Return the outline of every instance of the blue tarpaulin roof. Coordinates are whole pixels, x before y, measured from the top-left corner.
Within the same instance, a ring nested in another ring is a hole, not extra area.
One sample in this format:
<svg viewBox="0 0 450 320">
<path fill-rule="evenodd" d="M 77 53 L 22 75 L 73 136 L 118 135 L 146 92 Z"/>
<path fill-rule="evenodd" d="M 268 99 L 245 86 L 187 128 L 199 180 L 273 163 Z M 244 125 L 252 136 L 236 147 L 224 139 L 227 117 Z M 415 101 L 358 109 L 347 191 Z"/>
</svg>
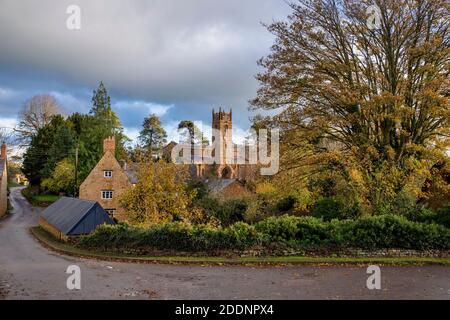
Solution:
<svg viewBox="0 0 450 320">
<path fill-rule="evenodd" d="M 54 203 L 42 212 L 42 217 L 50 224 L 66 235 L 75 235 L 88 234 L 94 231 L 99 225 L 106 224 L 114 224 L 114 222 L 97 202 L 73 198 L 63 197 Z"/>
</svg>

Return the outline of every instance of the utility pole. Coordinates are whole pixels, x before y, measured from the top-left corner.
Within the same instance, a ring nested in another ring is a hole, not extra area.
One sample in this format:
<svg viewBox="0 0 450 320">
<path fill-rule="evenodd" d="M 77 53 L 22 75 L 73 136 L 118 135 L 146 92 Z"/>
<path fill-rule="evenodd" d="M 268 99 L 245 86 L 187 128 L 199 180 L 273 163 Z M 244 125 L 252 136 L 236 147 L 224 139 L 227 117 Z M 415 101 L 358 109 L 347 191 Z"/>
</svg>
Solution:
<svg viewBox="0 0 450 320">
<path fill-rule="evenodd" d="M 78 195 L 77 185 L 78 179 L 78 154 L 79 152 L 78 141 L 77 144 L 75 152 L 75 179 L 74 194 L 76 198 Z"/>
</svg>

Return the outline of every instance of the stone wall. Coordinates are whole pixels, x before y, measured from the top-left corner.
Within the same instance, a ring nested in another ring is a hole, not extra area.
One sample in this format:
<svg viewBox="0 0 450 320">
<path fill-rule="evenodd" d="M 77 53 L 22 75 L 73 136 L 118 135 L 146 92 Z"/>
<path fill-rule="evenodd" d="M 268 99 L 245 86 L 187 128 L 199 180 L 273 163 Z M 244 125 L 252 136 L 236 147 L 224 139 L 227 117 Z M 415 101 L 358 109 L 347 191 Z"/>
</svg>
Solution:
<svg viewBox="0 0 450 320">
<path fill-rule="evenodd" d="M 65 235 L 55 227 L 47 222 L 43 217 L 40 217 L 39 220 L 39 225 L 45 230 L 56 238 L 56 239 L 64 241 L 68 241 L 69 239 L 69 237 Z"/>
<path fill-rule="evenodd" d="M 7 174 L 7 168 L 6 161 L 2 161 L 4 166 L 3 170 L 0 170 L 1 173 L 2 171 L 2 175 L 0 178 L 0 217 L 6 214 L 8 205 L 7 192 L 7 179 L 8 181 Z"/>
</svg>

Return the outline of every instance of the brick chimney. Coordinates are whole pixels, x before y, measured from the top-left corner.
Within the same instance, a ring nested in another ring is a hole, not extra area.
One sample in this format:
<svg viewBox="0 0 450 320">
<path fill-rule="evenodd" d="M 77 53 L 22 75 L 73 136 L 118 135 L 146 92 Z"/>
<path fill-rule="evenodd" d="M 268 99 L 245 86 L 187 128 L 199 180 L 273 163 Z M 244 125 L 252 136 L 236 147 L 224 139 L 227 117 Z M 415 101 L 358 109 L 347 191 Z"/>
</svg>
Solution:
<svg viewBox="0 0 450 320">
<path fill-rule="evenodd" d="M 7 146 L 4 142 L 1 147 L 1 159 L 7 159 Z"/>
<path fill-rule="evenodd" d="M 105 139 L 103 143 L 103 148 L 104 154 L 108 151 L 109 151 L 114 154 L 115 152 L 115 137 L 109 137 Z"/>
</svg>

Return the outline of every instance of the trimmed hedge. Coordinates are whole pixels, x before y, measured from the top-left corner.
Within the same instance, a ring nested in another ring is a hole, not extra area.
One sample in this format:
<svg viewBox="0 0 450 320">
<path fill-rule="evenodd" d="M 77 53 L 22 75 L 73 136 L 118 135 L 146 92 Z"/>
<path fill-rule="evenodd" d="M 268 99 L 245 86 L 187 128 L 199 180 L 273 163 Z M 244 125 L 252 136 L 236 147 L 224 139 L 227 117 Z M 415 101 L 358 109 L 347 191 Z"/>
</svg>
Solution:
<svg viewBox="0 0 450 320">
<path fill-rule="evenodd" d="M 257 245 L 261 243 L 261 236 L 254 227 L 244 223 L 237 223 L 225 229 L 213 227 L 208 225 L 193 225 L 177 222 L 152 227 L 147 230 L 131 227 L 125 224 L 120 224 L 113 226 L 104 225 L 99 227 L 93 234 L 81 238 L 78 245 L 83 247 L 103 249 L 104 250 L 137 250 L 151 247 L 160 250 L 192 251 L 193 252 L 199 251 L 203 252 L 208 251 L 237 249 L 242 250 Z"/>
<path fill-rule="evenodd" d="M 407 220 L 405 217 L 399 216 L 388 215 L 382 216 L 366 218 L 362 218 L 354 221 L 346 221 L 335 224 L 336 232 L 339 236 L 340 245 L 371 249 L 382 248 L 396 248 L 421 250 L 432 249 L 450 249 L 450 230 L 442 225 L 418 223 Z"/>
<path fill-rule="evenodd" d="M 145 251 L 151 248 L 161 250 L 170 250 L 190 252 L 210 252 L 220 250 L 243 250 L 262 245 L 268 247 L 274 244 L 280 244 L 294 248 L 328 247 L 332 246 L 371 249 L 391 248 L 425 250 L 430 249 L 450 249 L 450 229 L 441 225 L 425 223 L 412 222 L 403 217 L 392 215 L 362 218 L 355 220 L 349 220 L 325 222 L 320 219 L 312 217 L 297 217 L 285 215 L 280 217 L 271 217 L 258 223 L 254 226 L 240 222 L 226 228 L 215 227 L 207 225 L 192 225 L 179 222 L 155 226 L 146 230 L 132 227 L 125 224 L 121 224 L 114 226 L 101 226 L 93 234 L 81 238 L 78 245 L 83 247 L 107 250 L 126 251 L 126 250 Z"/>
</svg>

